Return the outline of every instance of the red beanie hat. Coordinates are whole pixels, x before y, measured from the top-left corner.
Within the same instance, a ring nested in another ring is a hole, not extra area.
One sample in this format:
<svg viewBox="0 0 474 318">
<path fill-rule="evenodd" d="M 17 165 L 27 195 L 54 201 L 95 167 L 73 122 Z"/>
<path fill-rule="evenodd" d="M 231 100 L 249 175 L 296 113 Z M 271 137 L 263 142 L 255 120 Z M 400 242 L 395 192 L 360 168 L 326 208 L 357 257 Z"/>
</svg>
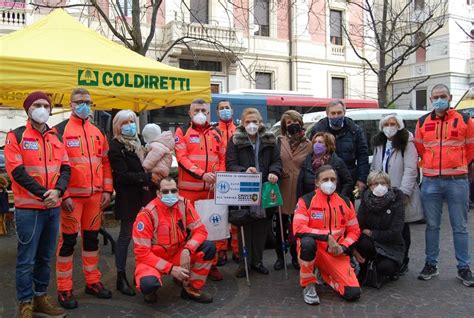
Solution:
<svg viewBox="0 0 474 318">
<path fill-rule="evenodd" d="M 46 93 L 40 91 L 37 91 L 30 93 L 24 101 L 23 103 L 23 107 L 27 113 L 29 109 L 32 104 L 36 101 L 40 99 L 45 99 L 49 104 L 51 107 L 51 101 L 49 97 Z"/>
</svg>

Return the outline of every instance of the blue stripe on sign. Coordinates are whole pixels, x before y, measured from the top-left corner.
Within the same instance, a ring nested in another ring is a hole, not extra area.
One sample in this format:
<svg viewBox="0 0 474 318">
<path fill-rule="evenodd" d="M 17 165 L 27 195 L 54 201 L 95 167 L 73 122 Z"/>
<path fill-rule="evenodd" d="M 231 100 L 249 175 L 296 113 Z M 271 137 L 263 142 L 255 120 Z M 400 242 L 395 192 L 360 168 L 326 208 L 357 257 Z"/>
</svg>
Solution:
<svg viewBox="0 0 474 318">
<path fill-rule="evenodd" d="M 240 186 L 247 187 L 259 187 L 260 183 L 258 182 L 240 182 Z"/>
<path fill-rule="evenodd" d="M 243 187 L 241 187 L 240 190 L 240 192 L 259 192 L 260 190 L 259 188 Z"/>
</svg>

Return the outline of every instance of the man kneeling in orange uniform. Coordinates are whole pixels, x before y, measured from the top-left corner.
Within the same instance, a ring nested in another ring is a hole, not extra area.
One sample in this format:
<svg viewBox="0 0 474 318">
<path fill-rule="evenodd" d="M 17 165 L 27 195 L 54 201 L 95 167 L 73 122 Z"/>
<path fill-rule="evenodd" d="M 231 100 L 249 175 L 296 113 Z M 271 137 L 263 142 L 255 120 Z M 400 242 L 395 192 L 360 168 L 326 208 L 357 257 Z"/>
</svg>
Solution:
<svg viewBox="0 0 474 318">
<path fill-rule="evenodd" d="M 181 298 L 190 299 L 202 303 L 209 303 L 214 300 L 211 296 L 202 291 L 209 273 L 216 251 L 214 243 L 206 240 L 208 233 L 198 214 L 191 203 L 179 198 L 176 182 L 168 176 L 160 182 L 156 198 L 140 211 L 136 218 L 133 229 L 134 250 L 136 261 L 135 281 L 138 289 L 145 295 L 145 301 L 151 303 L 157 301 L 156 290 L 162 286 L 161 276 L 170 274 L 182 284 Z"/>
<path fill-rule="evenodd" d="M 300 265 L 300 285 L 304 287 L 303 296 L 306 303 L 312 305 L 319 305 L 319 298 L 316 292 L 315 285 L 316 281 L 315 268 L 318 268 L 324 281 L 336 291 L 345 299 L 350 301 L 358 299 L 362 293 L 355 273 L 350 263 L 349 248 L 360 237 L 360 230 L 354 208 L 350 201 L 335 192 L 337 181 L 335 169 L 327 164 L 318 169 L 315 176 L 316 190 L 301 197 L 297 204 L 293 221 L 293 230 L 297 239 L 297 247 Z"/>
</svg>

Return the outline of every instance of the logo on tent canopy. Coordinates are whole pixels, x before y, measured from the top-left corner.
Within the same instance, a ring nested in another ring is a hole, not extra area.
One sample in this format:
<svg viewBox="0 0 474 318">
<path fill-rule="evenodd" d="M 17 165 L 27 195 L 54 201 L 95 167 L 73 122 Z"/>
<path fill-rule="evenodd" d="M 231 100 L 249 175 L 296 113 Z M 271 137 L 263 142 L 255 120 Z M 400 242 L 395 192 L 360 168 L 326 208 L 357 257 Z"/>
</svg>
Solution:
<svg viewBox="0 0 474 318">
<path fill-rule="evenodd" d="M 99 86 L 99 73 L 100 72 L 89 69 L 81 70 L 82 69 L 78 70 L 78 85 L 87 86 Z"/>
</svg>

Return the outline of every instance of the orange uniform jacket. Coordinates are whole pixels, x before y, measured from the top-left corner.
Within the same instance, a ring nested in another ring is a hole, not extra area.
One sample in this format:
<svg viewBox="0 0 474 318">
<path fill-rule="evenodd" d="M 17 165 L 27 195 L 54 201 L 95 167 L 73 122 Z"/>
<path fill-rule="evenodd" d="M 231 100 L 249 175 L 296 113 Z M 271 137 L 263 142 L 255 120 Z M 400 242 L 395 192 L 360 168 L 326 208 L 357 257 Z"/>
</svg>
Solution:
<svg viewBox="0 0 474 318">
<path fill-rule="evenodd" d="M 172 268 L 173 264 L 162 257 L 166 255 L 168 260 L 182 248 L 188 249 L 192 256 L 198 248 L 207 238 L 208 233 L 198 214 L 190 202 L 184 201 L 181 197 L 179 203 L 170 208 L 162 203 L 159 198 L 155 198 L 144 208 L 139 212 L 136 218 L 133 229 L 134 251 L 137 264 L 142 263 L 158 269 L 158 271 L 165 274 L 169 274 Z M 188 232 L 191 233 L 188 239 Z"/>
<path fill-rule="evenodd" d="M 175 135 L 175 152 L 179 166 L 178 173 L 178 183 L 179 189 L 191 191 L 208 191 L 211 185 L 206 183 L 202 180 L 203 175 L 208 172 L 225 171 L 225 149 L 220 131 L 209 125 L 203 128 L 195 127 L 191 124 L 178 128 Z"/>
<path fill-rule="evenodd" d="M 415 143 L 418 153 L 422 160 L 421 165 L 424 176 L 451 176 L 467 174 L 468 170 L 468 166 L 474 159 L 474 122 L 468 115 L 460 113 L 453 109 L 449 109 L 443 118 L 437 117 L 434 111 L 423 116 L 417 122 L 415 138 Z"/>
<path fill-rule="evenodd" d="M 343 199 L 339 194 L 335 193 L 329 197 L 318 189 L 315 192 L 306 194 L 298 200 L 293 221 L 293 230 L 296 237 L 305 234 L 313 234 L 315 238 L 323 242 L 317 242 L 326 245 L 327 235 L 331 234 L 339 244 L 347 248 L 357 241 L 360 235 L 360 230 L 354 208 L 351 202 L 347 199 Z"/>
<path fill-rule="evenodd" d="M 71 115 L 69 119 L 59 124 L 54 128 L 62 137 L 66 150 L 68 154 L 72 172 L 71 179 L 65 197 L 89 197 L 97 192 L 113 192 L 112 173 L 108 155 L 109 147 L 107 139 L 101 131 L 88 120 L 85 121 L 75 116 Z"/>
<path fill-rule="evenodd" d="M 217 127 L 220 131 L 222 135 L 222 139 L 225 150 L 227 147 L 228 142 L 233 135 L 236 129 L 236 125 L 232 122 L 234 121 L 225 122 L 221 120 L 220 120 Z"/>
<path fill-rule="evenodd" d="M 51 189 L 58 189 L 62 196 L 65 192 L 70 178 L 70 169 L 67 154 L 64 147 L 56 133 L 52 130 L 48 130 L 42 134 L 37 130 L 32 127 L 30 122 L 27 122 L 26 127 L 20 127 L 12 131 L 7 134 L 5 147 L 6 169 L 9 176 L 12 181 L 12 188 L 14 195 L 15 208 L 36 209 L 47 209 L 43 201 L 43 196 L 45 192 Z M 59 201 L 56 206 L 60 205 Z"/>
</svg>

